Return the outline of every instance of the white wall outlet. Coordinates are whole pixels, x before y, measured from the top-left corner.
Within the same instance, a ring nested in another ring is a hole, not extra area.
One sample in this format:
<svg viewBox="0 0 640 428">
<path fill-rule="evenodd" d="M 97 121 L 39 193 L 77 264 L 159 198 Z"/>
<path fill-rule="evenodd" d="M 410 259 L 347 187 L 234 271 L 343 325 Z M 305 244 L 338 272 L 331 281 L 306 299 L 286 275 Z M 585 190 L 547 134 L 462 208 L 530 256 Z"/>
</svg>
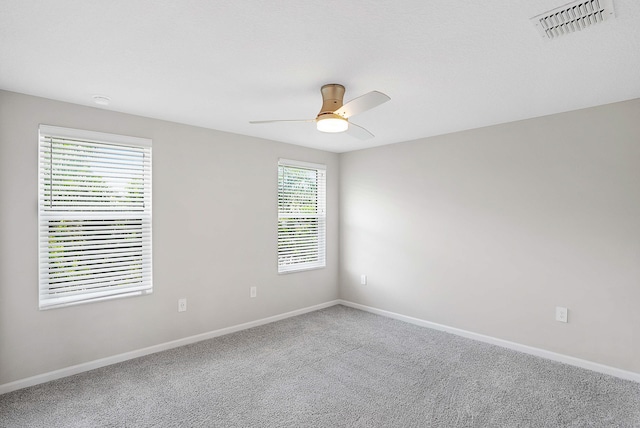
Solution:
<svg viewBox="0 0 640 428">
<path fill-rule="evenodd" d="M 187 299 L 185 298 L 180 298 L 178 301 L 178 312 L 183 312 L 187 310 Z"/>
<path fill-rule="evenodd" d="M 565 307 L 556 307 L 555 316 L 556 321 L 567 323 L 568 321 L 568 309 Z"/>
<path fill-rule="evenodd" d="M 257 288 L 256 286 L 252 286 L 251 288 L 250 286 L 250 296 L 251 298 L 255 298 L 257 295 Z"/>
<path fill-rule="evenodd" d="M 366 285 L 367 283 L 367 276 L 364 274 L 362 274 L 360 278 L 360 284 L 362 285 Z"/>
</svg>

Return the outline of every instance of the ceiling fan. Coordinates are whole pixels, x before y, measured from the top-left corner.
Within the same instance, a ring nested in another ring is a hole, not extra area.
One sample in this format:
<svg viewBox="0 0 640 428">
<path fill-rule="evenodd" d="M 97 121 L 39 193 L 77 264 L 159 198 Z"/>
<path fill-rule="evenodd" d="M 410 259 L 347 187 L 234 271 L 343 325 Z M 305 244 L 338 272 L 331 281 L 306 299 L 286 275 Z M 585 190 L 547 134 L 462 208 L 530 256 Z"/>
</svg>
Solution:
<svg viewBox="0 0 640 428">
<path fill-rule="evenodd" d="M 323 132 L 336 133 L 345 131 L 356 138 L 367 139 L 375 136 L 364 128 L 349 121 L 349 118 L 355 115 L 371 109 L 381 104 L 390 100 L 390 97 L 378 91 L 372 91 L 343 104 L 343 99 L 345 91 L 345 86 L 338 84 L 326 84 L 321 87 L 321 91 L 323 99 L 323 103 L 320 111 L 315 119 L 291 120 L 278 120 L 250 121 L 251 124 L 258 124 L 282 122 L 316 122 L 317 129 Z"/>
</svg>

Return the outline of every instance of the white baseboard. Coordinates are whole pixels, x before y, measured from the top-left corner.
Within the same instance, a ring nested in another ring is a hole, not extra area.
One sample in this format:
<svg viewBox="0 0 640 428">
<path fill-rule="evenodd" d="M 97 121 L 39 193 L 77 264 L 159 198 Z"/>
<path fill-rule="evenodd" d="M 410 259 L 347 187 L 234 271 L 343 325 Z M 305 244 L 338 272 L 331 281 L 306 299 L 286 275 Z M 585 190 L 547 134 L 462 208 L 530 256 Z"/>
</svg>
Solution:
<svg viewBox="0 0 640 428">
<path fill-rule="evenodd" d="M 0 394 L 2 394 L 76 374 L 117 363 L 174 348 L 190 344 L 262 325 L 322 309 L 339 304 L 341 301 L 335 300 L 320 304 L 269 317 L 196 335 L 116 355 L 68 367 L 0 385 Z"/>
<path fill-rule="evenodd" d="M 344 300 L 338 300 L 339 304 L 383 316 L 425 327 L 446 332 L 467 338 L 491 344 L 532 355 L 563 363 L 597 372 L 640 383 L 640 373 L 637 373 L 565 355 L 501 339 L 472 332 L 395 313 Z"/>
</svg>

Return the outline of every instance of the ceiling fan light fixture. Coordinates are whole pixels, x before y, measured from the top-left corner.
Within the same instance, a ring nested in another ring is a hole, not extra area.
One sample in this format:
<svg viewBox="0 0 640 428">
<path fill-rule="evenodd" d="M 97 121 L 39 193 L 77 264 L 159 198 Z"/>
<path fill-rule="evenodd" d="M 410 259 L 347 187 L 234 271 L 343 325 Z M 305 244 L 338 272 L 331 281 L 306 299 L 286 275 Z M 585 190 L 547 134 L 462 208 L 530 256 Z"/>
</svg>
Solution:
<svg viewBox="0 0 640 428">
<path fill-rule="evenodd" d="M 326 117 L 321 117 L 323 116 L 317 118 L 317 129 L 322 132 L 333 133 L 345 132 L 348 128 L 348 122 L 347 120 L 336 115 L 330 114 L 332 115 L 326 115 Z"/>
</svg>

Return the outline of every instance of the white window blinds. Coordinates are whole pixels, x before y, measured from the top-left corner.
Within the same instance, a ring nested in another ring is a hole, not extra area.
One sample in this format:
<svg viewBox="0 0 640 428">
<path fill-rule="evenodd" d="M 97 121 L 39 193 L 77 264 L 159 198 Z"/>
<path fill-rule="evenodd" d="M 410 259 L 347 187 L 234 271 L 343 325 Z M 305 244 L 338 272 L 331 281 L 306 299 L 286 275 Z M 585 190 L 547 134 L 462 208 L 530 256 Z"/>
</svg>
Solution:
<svg viewBox="0 0 640 428">
<path fill-rule="evenodd" d="M 151 222 L 151 140 L 41 125 L 39 129 L 39 308 L 45 309 L 98 300 L 150 293 L 152 289 Z"/>
<path fill-rule="evenodd" d="M 326 216 L 326 166 L 324 165 L 281 159 L 278 165 L 278 272 L 282 273 L 317 268 L 325 266 Z"/>
</svg>

